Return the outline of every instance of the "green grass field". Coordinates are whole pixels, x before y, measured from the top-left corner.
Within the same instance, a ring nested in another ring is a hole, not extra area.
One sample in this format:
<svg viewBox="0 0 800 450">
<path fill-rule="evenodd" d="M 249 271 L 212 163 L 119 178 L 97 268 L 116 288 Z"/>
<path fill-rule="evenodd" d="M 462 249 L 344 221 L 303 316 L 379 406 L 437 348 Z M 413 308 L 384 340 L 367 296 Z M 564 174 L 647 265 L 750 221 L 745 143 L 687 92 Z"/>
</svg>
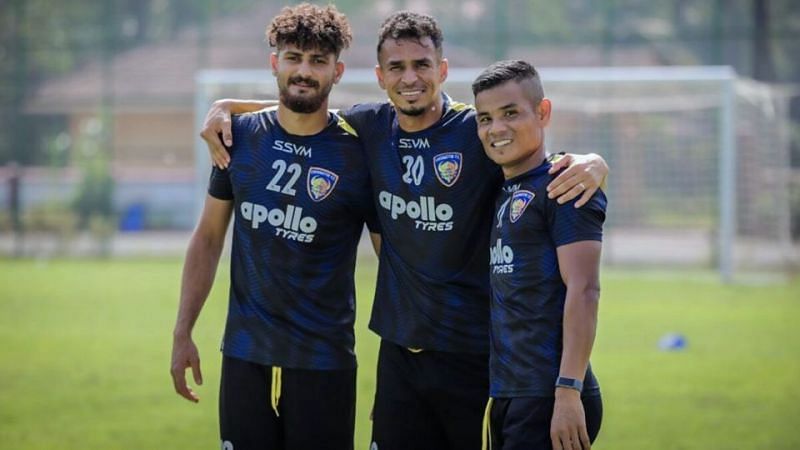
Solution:
<svg viewBox="0 0 800 450">
<path fill-rule="evenodd" d="M 220 357 L 218 346 L 224 321 L 228 277 L 226 262 L 194 333 L 201 352 L 205 385 L 199 388 L 202 402 L 193 405 L 174 394 L 169 373 L 171 331 L 176 311 L 181 261 L 0 261 L 0 449 L 189 449 L 218 448 L 216 404 Z M 800 280 L 782 284 L 721 286 L 713 275 L 605 271 L 600 322 L 593 363 L 604 393 L 605 409 L 604 423 L 595 450 L 747 449 L 800 449 L 800 383 Z M 356 448 L 368 449 L 369 429 L 368 416 L 372 400 L 377 339 L 367 328 L 375 266 L 367 260 L 358 271 L 359 306 L 357 328 L 357 350 L 360 363 Z M 658 338 L 667 332 L 682 332 L 688 339 L 688 348 L 680 352 L 662 352 L 657 349 Z"/>
</svg>

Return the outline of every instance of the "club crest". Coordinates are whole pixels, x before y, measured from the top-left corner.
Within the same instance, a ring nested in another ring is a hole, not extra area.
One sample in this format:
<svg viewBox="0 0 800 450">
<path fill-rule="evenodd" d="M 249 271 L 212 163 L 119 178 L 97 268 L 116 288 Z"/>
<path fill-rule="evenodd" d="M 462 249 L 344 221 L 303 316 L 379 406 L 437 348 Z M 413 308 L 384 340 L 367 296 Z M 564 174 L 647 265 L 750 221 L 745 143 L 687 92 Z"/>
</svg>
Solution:
<svg viewBox="0 0 800 450">
<path fill-rule="evenodd" d="M 308 172 L 307 179 L 307 190 L 310 197 L 313 201 L 318 202 L 328 197 L 335 187 L 339 177 L 338 175 L 328 170 L 316 167 L 311 167 Z"/>
<path fill-rule="evenodd" d="M 462 154 L 457 152 L 449 152 L 435 155 L 433 159 L 433 163 L 436 175 L 438 179 L 444 186 L 449 187 L 453 186 L 459 177 L 462 166 Z"/>
<path fill-rule="evenodd" d="M 522 215 L 527 207 L 536 195 L 534 193 L 526 190 L 519 190 L 514 193 L 511 198 L 510 211 L 510 222 L 515 223 Z"/>
</svg>

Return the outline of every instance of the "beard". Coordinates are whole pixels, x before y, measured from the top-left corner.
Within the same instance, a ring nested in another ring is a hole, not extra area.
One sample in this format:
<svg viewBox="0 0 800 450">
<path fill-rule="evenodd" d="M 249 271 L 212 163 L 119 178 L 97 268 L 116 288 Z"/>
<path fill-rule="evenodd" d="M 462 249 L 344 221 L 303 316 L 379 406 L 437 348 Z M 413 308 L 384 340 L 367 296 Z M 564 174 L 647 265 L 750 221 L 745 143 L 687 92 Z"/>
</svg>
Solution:
<svg viewBox="0 0 800 450">
<path fill-rule="evenodd" d="M 426 111 L 434 107 L 436 105 L 430 100 L 429 103 L 423 105 L 424 99 L 421 99 L 416 102 L 416 104 L 407 104 L 402 106 L 398 106 L 406 102 L 402 99 L 402 95 L 398 101 L 392 101 L 397 111 L 407 116 L 416 117 L 420 116 L 426 113 Z"/>
<path fill-rule="evenodd" d="M 279 87 L 279 96 L 280 102 L 293 112 L 298 113 L 306 114 L 315 112 L 320 109 L 322 105 L 327 99 L 332 87 L 332 83 L 321 87 L 319 83 L 312 79 L 298 77 L 294 77 L 287 80 L 286 84 Z M 317 89 L 317 94 L 308 96 L 298 95 L 294 95 L 289 92 L 289 87 L 293 84 L 302 82 L 306 83 L 305 89 Z"/>
<path fill-rule="evenodd" d="M 401 108 L 397 107 L 398 111 L 407 116 L 414 116 L 414 117 L 422 115 L 426 110 L 428 108 L 422 107 L 418 107 L 420 106 L 415 107 L 411 107 L 405 108 Z"/>
</svg>

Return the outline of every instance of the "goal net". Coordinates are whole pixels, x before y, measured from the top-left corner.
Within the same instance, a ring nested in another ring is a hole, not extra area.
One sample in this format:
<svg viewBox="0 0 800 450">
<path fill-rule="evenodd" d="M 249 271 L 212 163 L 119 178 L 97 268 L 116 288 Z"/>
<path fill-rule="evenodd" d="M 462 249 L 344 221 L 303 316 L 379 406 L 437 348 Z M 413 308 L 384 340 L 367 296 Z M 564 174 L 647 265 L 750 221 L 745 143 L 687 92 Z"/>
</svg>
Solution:
<svg viewBox="0 0 800 450">
<path fill-rule="evenodd" d="M 702 267 L 717 268 L 724 280 L 731 280 L 738 271 L 781 271 L 794 260 L 790 231 L 788 104 L 770 86 L 737 77 L 729 67 L 639 67 L 635 68 L 542 68 L 541 73 L 547 97 L 553 101 L 553 114 L 546 136 L 549 152 L 600 153 L 612 167 L 608 183 L 609 206 L 604 243 L 605 264 Z M 277 97 L 276 81 L 268 71 L 203 71 L 197 77 L 196 117 L 198 130 L 209 105 L 215 99 L 226 97 L 273 99 Z M 371 69 L 349 69 L 331 94 L 331 108 L 344 108 L 355 103 L 386 100 Z M 472 104 L 471 83 L 481 69 L 451 69 L 444 90 L 457 100 Z M 197 140 L 198 192 L 204 192 L 207 180 L 208 154 L 202 142 Z"/>
</svg>

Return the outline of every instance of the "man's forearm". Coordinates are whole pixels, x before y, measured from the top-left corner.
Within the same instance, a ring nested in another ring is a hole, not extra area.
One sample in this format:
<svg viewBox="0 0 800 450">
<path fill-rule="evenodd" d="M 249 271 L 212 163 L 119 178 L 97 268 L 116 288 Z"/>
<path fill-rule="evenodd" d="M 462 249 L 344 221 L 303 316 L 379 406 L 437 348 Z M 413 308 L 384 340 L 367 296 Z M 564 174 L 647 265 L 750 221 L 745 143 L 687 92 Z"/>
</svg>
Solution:
<svg viewBox="0 0 800 450">
<path fill-rule="evenodd" d="M 174 332 L 174 337 L 188 337 L 191 332 L 212 287 L 221 253 L 224 243 L 224 239 L 215 239 L 207 237 L 195 232 L 191 238 L 187 252 L 183 270 L 179 309 Z"/>
<path fill-rule="evenodd" d="M 587 281 L 571 285 L 568 282 L 563 322 L 563 347 L 560 371 L 560 375 L 565 377 L 583 380 L 587 369 L 596 332 L 598 304 L 599 300 L 599 283 Z"/>
<path fill-rule="evenodd" d="M 270 107 L 279 105 L 277 100 L 260 100 L 238 99 L 225 99 L 217 101 L 227 107 L 231 114 L 240 114 L 258 111 Z"/>
</svg>

